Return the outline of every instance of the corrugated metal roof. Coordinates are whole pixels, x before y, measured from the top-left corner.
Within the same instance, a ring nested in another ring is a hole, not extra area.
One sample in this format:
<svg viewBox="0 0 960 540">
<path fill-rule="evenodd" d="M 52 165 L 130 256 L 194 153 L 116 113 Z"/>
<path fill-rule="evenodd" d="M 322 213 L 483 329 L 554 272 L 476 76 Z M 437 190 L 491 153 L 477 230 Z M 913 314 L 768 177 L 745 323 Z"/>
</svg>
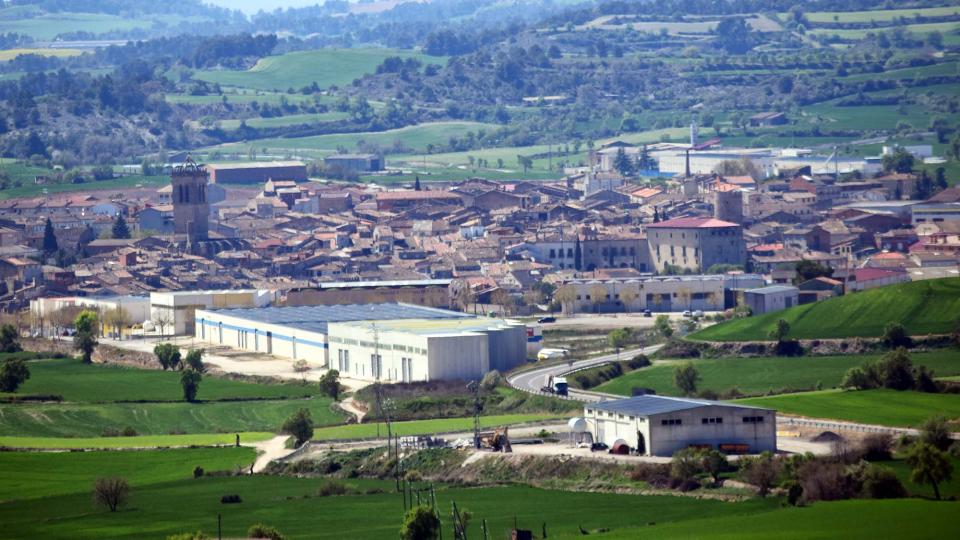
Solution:
<svg viewBox="0 0 960 540">
<path fill-rule="evenodd" d="M 755 289 L 751 289 L 745 292 L 757 294 L 771 294 L 791 292 L 798 291 L 797 287 L 792 286 L 780 285 L 772 285 L 764 287 Z"/>
<path fill-rule="evenodd" d="M 415 305 L 396 303 L 382 303 L 378 304 L 361 304 L 284 307 L 244 308 L 216 310 L 216 313 L 251 321 L 255 323 L 284 325 L 305 330 L 326 333 L 328 323 L 335 322 L 413 319 L 440 319 L 475 318 L 473 315 L 452 311 Z"/>
<path fill-rule="evenodd" d="M 595 404 L 588 404 L 588 408 L 638 416 L 649 416 L 686 410 L 709 406 L 714 406 L 766 410 L 772 410 L 721 402 L 704 400 L 653 395 L 644 395 L 619 400 L 605 401 Z"/>
</svg>

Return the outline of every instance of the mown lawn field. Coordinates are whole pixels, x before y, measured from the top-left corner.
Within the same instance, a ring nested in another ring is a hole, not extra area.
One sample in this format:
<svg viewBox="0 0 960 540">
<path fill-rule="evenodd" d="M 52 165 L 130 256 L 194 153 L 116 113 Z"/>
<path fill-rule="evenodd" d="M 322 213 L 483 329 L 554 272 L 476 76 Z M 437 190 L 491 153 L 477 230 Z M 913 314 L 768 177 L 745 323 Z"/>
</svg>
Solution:
<svg viewBox="0 0 960 540">
<path fill-rule="evenodd" d="M 213 70 L 200 71 L 194 74 L 194 79 L 230 86 L 267 90 L 285 90 L 289 88 L 299 89 L 315 82 L 323 89 L 332 85 L 343 86 L 368 73 L 373 73 L 378 65 L 388 57 L 415 58 L 424 63 L 444 63 L 446 58 L 429 56 L 409 51 L 371 48 L 367 49 L 327 49 L 293 52 L 282 55 L 262 58 L 250 69 L 245 71 Z"/>
<path fill-rule="evenodd" d="M 902 427 L 915 427 L 931 416 L 943 414 L 948 420 L 960 417 L 960 394 L 939 394 L 881 389 L 857 391 L 828 390 L 741 399 L 736 402 L 743 404 L 776 409 L 780 413 L 816 418 L 841 420 L 861 423 Z"/>
<path fill-rule="evenodd" d="M 184 400 L 178 372 L 140 369 L 113 365 L 85 364 L 74 358 L 34 360 L 27 363 L 32 376 L 18 389 L 17 395 L 60 395 L 68 402 L 164 401 L 179 402 Z M 220 377 L 206 376 L 201 383 L 198 399 L 204 401 L 245 398 L 303 398 L 317 393 L 316 387 L 294 383 L 286 384 L 262 384 L 237 381 Z"/>
<path fill-rule="evenodd" d="M 788 389 L 812 389 L 819 383 L 824 389 L 838 386 L 847 370 L 865 363 L 878 360 L 882 354 L 804 357 L 795 358 L 775 357 L 707 359 L 693 361 L 701 376 L 698 388 L 721 392 L 735 387 L 745 394 L 760 394 Z M 658 394 L 671 395 L 681 395 L 674 385 L 675 363 L 663 363 L 631 372 L 598 386 L 594 390 L 628 396 L 632 395 L 632 388 L 639 387 L 653 388 Z M 925 353 L 911 354 L 914 365 L 923 365 L 934 371 L 937 376 L 960 375 L 960 349 L 948 349 Z"/>
<path fill-rule="evenodd" d="M 165 435 L 148 436 L 71 438 L 35 437 L 0 436 L 0 447 L 23 449 L 104 449 L 209 446 L 234 445 L 236 433 L 216 433 L 214 434 Z M 272 438 L 275 434 L 267 432 L 244 432 L 240 433 L 242 443 L 263 441 Z"/>
<path fill-rule="evenodd" d="M 266 118 L 257 117 L 253 118 L 248 118 L 244 120 L 236 119 L 223 120 L 218 122 L 218 126 L 224 129 L 238 129 L 242 121 L 245 121 L 247 126 L 255 128 L 261 128 L 282 127 L 305 124 L 312 124 L 342 120 L 349 117 L 348 113 L 335 111 L 331 112 L 312 114 L 298 114 Z"/>
<path fill-rule="evenodd" d="M 138 29 L 147 29 L 155 22 L 151 18 L 125 18 L 114 15 L 97 13 L 72 13 L 68 12 L 36 14 L 28 18 L 7 18 L 2 16 L 8 10 L 0 10 L 0 33 L 9 33 L 13 32 L 27 35 L 39 40 L 51 40 L 61 33 L 88 32 L 96 34 L 112 31 L 128 31 Z M 175 16 L 176 20 L 183 18 Z M 178 23 L 167 20 L 173 24 Z"/>
<path fill-rule="evenodd" d="M 396 422 L 392 423 L 392 432 L 401 436 L 453 432 L 465 432 L 473 429 L 473 418 L 444 418 Z M 378 424 L 374 423 L 354 424 L 317 428 L 314 433 L 314 441 L 333 439 L 373 438 L 377 436 L 379 430 L 381 437 L 386 437 L 386 426 L 382 422 Z M 521 423 L 538 421 L 561 417 L 561 414 L 534 414 L 516 414 L 481 416 L 480 422 L 482 428 L 488 428 Z"/>
<path fill-rule="evenodd" d="M 89 500 L 89 491 L 96 477 L 113 476 L 124 477 L 134 486 L 180 479 L 192 478 L 194 468 L 200 466 L 206 471 L 234 470 L 238 467 L 248 466 L 255 459 L 255 451 L 250 448 L 206 448 L 132 451 L 50 452 L 0 452 L 0 467 L 4 480 L 0 485 L 0 501 L 6 501 L 80 492 Z M 11 532 L 9 528 L 2 532 L 4 536 Z M 83 507 L 89 509 L 89 501 Z"/>
<path fill-rule="evenodd" d="M 789 309 L 717 324 L 690 335 L 689 339 L 709 341 L 742 341 L 769 340 L 768 334 L 779 319 L 785 319 L 790 325 L 789 339 L 801 339 L 861 337 L 876 337 L 881 335 L 889 322 L 900 322 L 911 335 L 952 332 L 960 319 L 960 281 L 948 278 L 913 282 L 877 288 L 815 303 L 798 306 Z"/>
<path fill-rule="evenodd" d="M 238 401 L 198 403 L 160 403 L 56 404 L 7 404 L 0 406 L 0 436 L 59 437 L 99 437 L 107 430 L 121 430 L 129 426 L 142 435 L 230 433 L 249 431 L 276 431 L 287 417 L 302 407 L 309 409 L 316 425 L 334 425 L 343 421 L 343 415 L 332 410 L 330 398 L 314 398 L 271 401 Z"/>
</svg>

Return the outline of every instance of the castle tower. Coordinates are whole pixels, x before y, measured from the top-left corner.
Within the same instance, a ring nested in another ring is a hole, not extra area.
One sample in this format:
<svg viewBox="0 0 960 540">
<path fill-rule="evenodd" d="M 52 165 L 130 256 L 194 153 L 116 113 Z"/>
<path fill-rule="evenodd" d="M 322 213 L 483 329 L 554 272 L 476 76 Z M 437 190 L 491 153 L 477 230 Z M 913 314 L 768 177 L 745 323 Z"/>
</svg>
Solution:
<svg viewBox="0 0 960 540">
<path fill-rule="evenodd" d="M 174 168 L 171 178 L 172 188 L 172 200 L 174 208 L 174 232 L 178 235 L 185 235 L 191 244 L 208 238 L 209 226 L 208 222 L 209 214 L 209 204 L 207 200 L 206 188 L 208 179 L 208 172 L 202 166 L 197 164 L 188 156 L 186 162 Z"/>
</svg>

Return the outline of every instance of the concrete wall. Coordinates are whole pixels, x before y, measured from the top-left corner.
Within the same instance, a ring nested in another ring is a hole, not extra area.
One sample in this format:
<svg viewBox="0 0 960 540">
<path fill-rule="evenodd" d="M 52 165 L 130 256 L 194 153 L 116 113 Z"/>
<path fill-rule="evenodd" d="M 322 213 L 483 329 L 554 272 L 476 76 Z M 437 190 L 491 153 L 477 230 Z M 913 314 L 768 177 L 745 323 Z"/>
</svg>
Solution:
<svg viewBox="0 0 960 540">
<path fill-rule="evenodd" d="M 638 448 L 638 432 L 643 435 L 647 455 L 670 456 L 678 450 L 695 445 L 708 446 L 719 449 L 720 444 L 744 444 L 748 446 L 748 453 L 754 454 L 766 451 L 776 451 L 776 411 L 716 405 L 645 417 L 620 414 L 594 409 L 587 405 L 583 411 L 594 440 L 612 446 L 621 439 L 632 448 Z M 761 417 L 763 422 L 744 422 L 745 417 Z M 704 419 L 722 419 L 721 423 L 703 423 Z M 680 420 L 679 424 L 664 425 L 663 421 Z"/>
<path fill-rule="evenodd" d="M 429 336 L 428 341 L 428 355 L 429 375 L 430 379 L 461 379 L 466 380 L 479 379 L 490 370 L 490 341 L 487 336 L 482 333 L 470 333 L 461 335 L 443 336 Z"/>
</svg>

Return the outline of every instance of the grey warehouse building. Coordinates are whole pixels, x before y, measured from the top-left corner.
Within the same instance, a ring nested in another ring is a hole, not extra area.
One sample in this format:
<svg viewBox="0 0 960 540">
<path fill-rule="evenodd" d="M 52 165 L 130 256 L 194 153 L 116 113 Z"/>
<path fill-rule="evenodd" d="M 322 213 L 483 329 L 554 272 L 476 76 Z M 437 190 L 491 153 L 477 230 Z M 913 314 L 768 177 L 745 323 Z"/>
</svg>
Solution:
<svg viewBox="0 0 960 540">
<path fill-rule="evenodd" d="M 776 415 L 774 410 L 703 400 L 650 395 L 645 395 L 585 405 L 583 413 L 595 442 L 602 442 L 612 448 L 618 443 L 625 444 L 639 455 L 670 456 L 676 451 L 689 447 L 711 447 L 726 453 L 757 453 L 776 450 Z"/>
</svg>

